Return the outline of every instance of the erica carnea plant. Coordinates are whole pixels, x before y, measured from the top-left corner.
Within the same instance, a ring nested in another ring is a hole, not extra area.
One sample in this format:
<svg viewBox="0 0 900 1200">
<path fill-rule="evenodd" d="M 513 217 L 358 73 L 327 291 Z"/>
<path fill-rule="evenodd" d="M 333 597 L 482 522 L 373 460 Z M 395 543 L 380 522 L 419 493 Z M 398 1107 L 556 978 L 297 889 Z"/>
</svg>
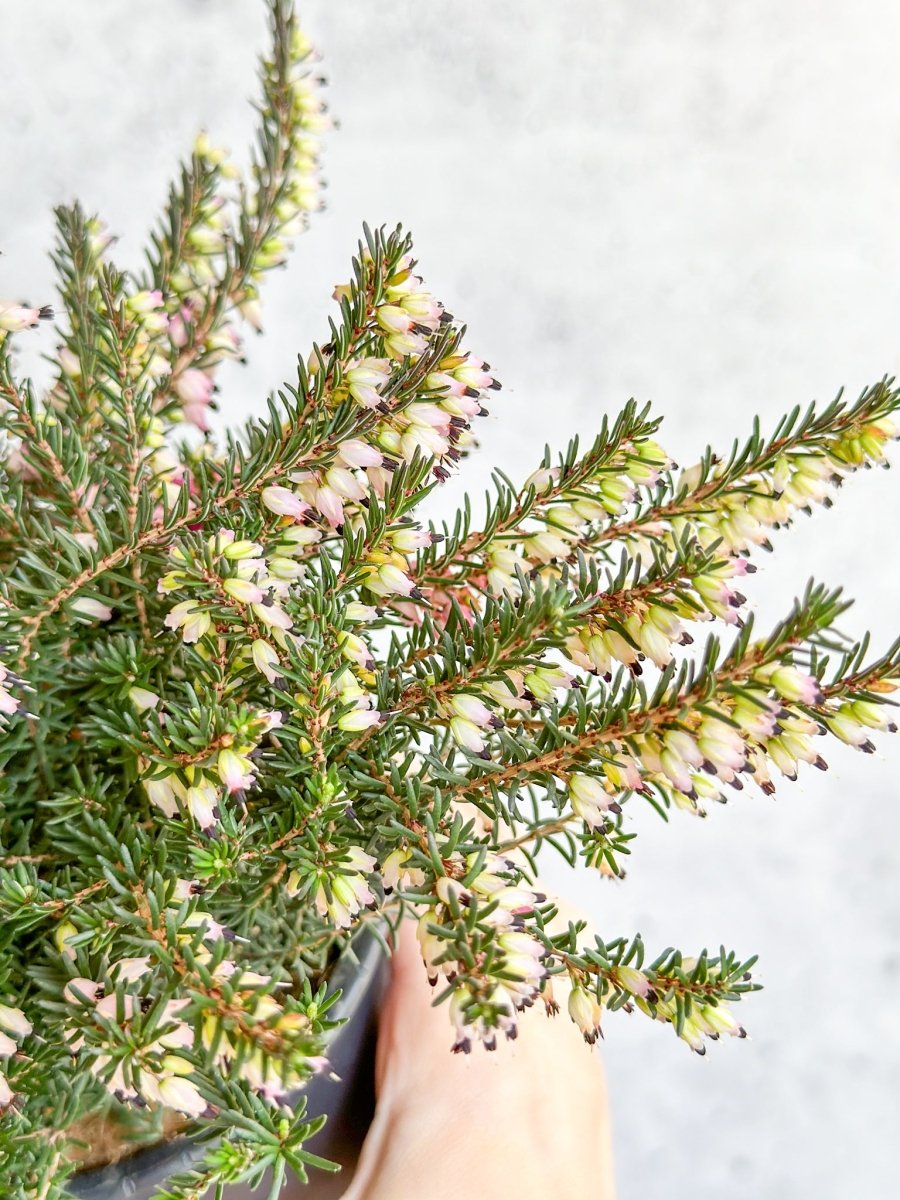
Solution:
<svg viewBox="0 0 900 1200">
<path fill-rule="evenodd" d="M 554 981 L 568 977 L 567 1014 L 593 1043 L 606 1010 L 634 1011 L 664 1024 L 700 1054 L 709 1038 L 743 1032 L 732 1006 L 754 987 L 750 960 L 732 953 L 655 953 L 634 936 L 592 941 L 577 924 L 551 935 L 552 902 L 536 890 L 536 856 L 545 845 L 612 877 L 631 851 L 627 811 L 637 803 L 698 814 L 746 785 L 768 792 L 809 765 L 824 769 L 829 735 L 869 753 L 874 733 L 891 728 L 890 696 L 900 681 L 900 649 L 875 657 L 834 630 L 846 601 L 813 584 L 774 630 L 757 633 L 743 595 L 754 552 L 860 468 L 883 464 L 900 397 L 884 380 L 856 400 L 791 413 L 775 428 L 679 471 L 656 439 L 659 420 L 633 401 L 601 425 L 593 444 L 549 452 L 520 486 L 500 476 L 482 519 L 466 510 L 440 531 L 416 521 L 416 507 L 474 447 L 473 429 L 500 387 L 490 366 L 467 350 L 463 329 L 425 285 L 404 231 L 365 231 L 327 331 L 258 421 L 221 445 L 206 434 L 218 367 L 260 323 L 259 286 L 319 205 L 319 138 L 328 127 L 315 58 L 287 0 L 270 0 L 272 43 L 263 64 L 258 143 L 244 175 L 203 135 L 175 182 L 140 271 L 117 268 L 104 224 L 76 206 L 57 210 L 59 310 L 0 302 L 0 801 L 0 1192 L 57 1198 L 84 1153 L 85 1118 L 99 1115 L 136 1143 L 158 1139 L 170 1112 L 217 1133 L 203 1170 L 171 1184 L 168 1196 L 198 1196 L 221 1182 L 303 1170 L 316 1115 L 284 1100 L 327 1062 L 326 968 L 361 921 L 385 931 L 405 914 L 416 917 L 425 968 L 449 1011 L 448 1048 L 469 1052 L 515 1036 L 518 1011 L 537 1002 L 555 1013 Z M 40 320 L 58 320 L 52 382 L 42 394 L 16 371 L 15 347 Z"/>
</svg>

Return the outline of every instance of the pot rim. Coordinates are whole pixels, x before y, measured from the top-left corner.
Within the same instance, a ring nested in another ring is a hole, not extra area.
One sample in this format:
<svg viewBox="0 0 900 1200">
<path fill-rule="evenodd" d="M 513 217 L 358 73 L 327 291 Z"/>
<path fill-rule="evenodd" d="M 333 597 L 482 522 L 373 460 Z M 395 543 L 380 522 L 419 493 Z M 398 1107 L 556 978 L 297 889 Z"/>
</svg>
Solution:
<svg viewBox="0 0 900 1200">
<path fill-rule="evenodd" d="M 67 1190 L 74 1200 L 117 1200 L 138 1195 L 140 1190 L 160 1186 L 170 1175 L 196 1167 L 217 1139 L 201 1132 L 182 1135 L 144 1148 L 116 1162 L 74 1173 L 66 1181 Z M 384 962 L 384 941 L 366 922 L 352 937 L 343 949 L 329 978 L 329 992 L 340 990 L 341 994 L 328 1011 L 329 1019 L 338 1019 L 344 1022 L 331 1032 L 327 1044 L 328 1050 L 337 1045 L 346 1031 L 352 1028 L 350 1018 L 362 1006 Z M 285 1098 L 289 1105 L 296 1103 L 307 1091 L 304 1086 Z"/>
</svg>

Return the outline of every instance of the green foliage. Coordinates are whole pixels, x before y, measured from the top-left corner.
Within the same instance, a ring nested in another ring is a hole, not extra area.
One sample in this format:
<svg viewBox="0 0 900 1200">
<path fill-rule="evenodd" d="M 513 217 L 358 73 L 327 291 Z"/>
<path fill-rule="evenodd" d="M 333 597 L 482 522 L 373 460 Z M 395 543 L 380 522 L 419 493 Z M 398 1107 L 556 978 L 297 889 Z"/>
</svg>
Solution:
<svg viewBox="0 0 900 1200">
<path fill-rule="evenodd" d="M 206 429 L 220 362 L 241 356 L 241 328 L 260 324 L 259 286 L 318 205 L 318 136 L 328 127 L 313 56 L 287 0 L 270 0 L 273 42 L 262 64 L 258 139 L 246 178 L 203 136 L 173 184 L 140 276 L 116 267 L 104 225 L 75 206 L 57 211 L 58 342 L 51 385 L 42 394 L 16 371 L 15 345 L 48 311 L 0 303 L 0 1191 L 13 1197 L 63 1197 L 90 1118 L 101 1119 L 136 1146 L 161 1137 L 163 1113 L 175 1111 L 208 1146 L 203 1165 L 168 1182 L 161 1196 L 187 1200 L 271 1173 L 273 1198 L 287 1173 L 328 1166 L 303 1148 L 322 1121 L 295 1096 L 323 1060 L 332 1028 L 327 972 L 349 937 L 366 920 L 379 934 L 414 916 L 426 969 L 451 1013 L 457 1051 L 515 1036 L 519 1011 L 538 1000 L 569 1015 L 593 1043 L 605 1011 L 639 1012 L 669 1026 L 697 1053 L 720 1034 L 744 1034 L 730 1008 L 754 988 L 752 962 L 730 953 L 647 952 L 639 936 L 605 941 L 559 919 L 536 877 L 544 845 L 605 875 L 620 876 L 635 841 L 627 819 L 632 800 L 700 815 L 752 781 L 767 793 L 806 764 L 822 768 L 821 734 L 870 752 L 874 733 L 893 729 L 891 697 L 900 679 L 900 642 L 878 657 L 835 630 L 846 600 L 812 583 L 775 630 L 758 637 L 743 592 L 753 554 L 800 513 L 831 504 L 836 487 L 858 468 L 884 464 L 900 393 L 885 379 L 852 403 L 792 412 L 777 426 L 679 472 L 657 440 L 660 420 L 631 400 L 590 445 L 546 455 L 521 488 L 498 474 L 480 522 L 469 504 L 442 530 L 418 525 L 415 510 L 475 446 L 472 425 L 499 384 L 418 274 L 408 234 L 366 228 L 327 332 L 257 419 L 219 445 Z"/>
</svg>

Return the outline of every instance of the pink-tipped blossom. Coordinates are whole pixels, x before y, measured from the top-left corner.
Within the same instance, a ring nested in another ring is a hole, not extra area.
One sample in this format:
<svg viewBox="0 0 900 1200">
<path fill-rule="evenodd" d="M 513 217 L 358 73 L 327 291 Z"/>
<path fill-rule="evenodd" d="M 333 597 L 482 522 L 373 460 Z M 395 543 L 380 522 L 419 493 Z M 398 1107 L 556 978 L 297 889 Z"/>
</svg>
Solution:
<svg viewBox="0 0 900 1200">
<path fill-rule="evenodd" d="M 129 689 L 128 696 L 129 700 L 134 704 L 138 712 L 152 711 L 160 704 L 160 698 L 159 694 L 145 688 L 138 686 L 133 686 Z"/>
<path fill-rule="evenodd" d="M 768 681 L 778 694 L 786 700 L 809 705 L 821 704 L 824 698 L 818 681 L 812 676 L 792 666 L 779 666 L 768 675 Z"/>
<path fill-rule="evenodd" d="M 395 563 L 389 562 L 370 568 L 366 576 L 366 587 L 377 596 L 397 596 L 406 597 L 419 595 L 415 582 L 404 570 Z"/>
<path fill-rule="evenodd" d="M 290 630 L 293 625 L 293 620 L 277 603 L 251 603 L 251 609 L 254 615 L 262 624 L 271 629 L 285 631 Z"/>
<path fill-rule="evenodd" d="M 344 630 L 339 637 L 339 647 L 344 658 L 365 670 L 373 670 L 375 663 L 370 649 L 364 640 L 357 635 Z"/>
<path fill-rule="evenodd" d="M 34 1029 L 32 1023 L 26 1016 L 22 1010 L 4 1003 L 0 1003 L 0 1029 L 17 1039 L 21 1039 L 30 1035 Z"/>
<path fill-rule="evenodd" d="M 358 439 L 348 439 L 340 443 L 337 456 L 341 464 L 348 468 L 363 468 L 378 467 L 382 464 L 384 457 L 380 451 L 369 443 Z"/>
<path fill-rule="evenodd" d="M 281 676 L 279 669 L 280 661 L 276 650 L 263 639 L 254 639 L 251 649 L 252 660 L 257 670 L 264 675 L 268 682 L 273 684 L 279 680 Z"/>
<path fill-rule="evenodd" d="M 538 703 L 545 703 L 553 700 L 557 690 L 569 690 L 575 685 L 575 679 L 571 674 L 560 667 L 551 667 L 539 666 L 524 675 L 524 685 Z"/>
<path fill-rule="evenodd" d="M 227 595 L 241 604 L 261 604 L 265 597 L 265 592 L 256 584 L 248 580 L 237 577 L 229 577 L 222 581 L 222 588 Z"/>
<path fill-rule="evenodd" d="M 253 785 L 255 774 L 255 768 L 253 762 L 244 755 L 239 754 L 228 747 L 219 751 L 216 762 L 216 769 L 220 779 L 229 792 L 234 792 L 248 789 Z"/>
<path fill-rule="evenodd" d="M 143 780 L 144 789 L 150 802 L 160 809 L 167 818 L 174 818 L 178 813 L 178 799 L 183 799 L 186 791 L 184 787 L 174 774 L 160 778 Z"/>
<path fill-rule="evenodd" d="M 342 863 L 342 873 L 329 875 L 327 883 L 322 879 L 316 888 L 314 902 L 320 916 L 328 916 L 337 928 L 348 928 L 354 915 L 361 909 L 374 903 L 375 899 L 370 889 L 367 878 L 375 870 L 376 860 L 358 847 L 351 847 L 346 854 L 346 866 Z"/>
<path fill-rule="evenodd" d="M 102 984 L 84 977 L 74 977 L 68 981 L 63 990 L 63 997 L 70 1004 L 77 1006 L 95 1005 L 103 996 L 104 988 Z"/>
<path fill-rule="evenodd" d="M 185 802 L 188 810 L 200 829 L 205 831 L 216 825 L 218 818 L 218 794 L 214 786 L 205 782 L 187 788 Z M 226 782 L 223 776 L 221 767 L 218 763 L 220 776 Z"/>
<path fill-rule="evenodd" d="M 163 1106 L 193 1117 L 202 1116 L 209 1107 L 208 1103 L 201 1095 L 193 1082 L 176 1074 L 162 1076 L 156 1088 L 159 1102 Z M 186 1064 L 192 1069 L 191 1064 Z"/>
<path fill-rule="evenodd" d="M 378 307 L 376 315 L 377 322 L 387 334 L 400 334 L 408 332 L 415 324 L 414 318 L 402 308 L 395 305 L 383 304 Z"/>
<path fill-rule="evenodd" d="M 463 363 L 453 369 L 454 378 L 467 387 L 479 390 L 499 390 L 500 384 L 488 369 L 488 364 L 473 355 L 467 354 Z"/>
<path fill-rule="evenodd" d="M 593 1045 L 601 1035 L 601 1026 L 602 1008 L 593 992 L 579 985 L 574 985 L 570 991 L 567 1003 L 569 1017 L 581 1032 L 585 1040 L 589 1045 Z"/>
<path fill-rule="evenodd" d="M 173 389 L 178 398 L 186 405 L 205 407 L 210 403 L 214 390 L 214 381 L 208 373 L 198 368 L 189 368 L 176 377 Z"/>
<path fill-rule="evenodd" d="M 37 326 L 39 321 L 53 318 L 53 310 L 49 306 L 33 307 L 7 300 L 0 299 L 0 333 L 7 332 L 17 332 Z"/>
<path fill-rule="evenodd" d="M 348 368 L 345 373 L 344 378 L 353 399 L 365 408 L 374 408 L 382 403 L 382 391 L 390 380 L 391 370 L 390 361 L 386 359 L 366 358 Z"/>
<path fill-rule="evenodd" d="M 102 622 L 112 619 L 113 611 L 111 607 L 98 599 L 90 597 L 80 597 L 72 602 L 71 609 L 83 616 Z"/>
<path fill-rule="evenodd" d="M 605 823 L 606 815 L 614 803 L 614 797 L 609 795 L 601 783 L 594 777 L 581 774 L 574 774 L 569 778 L 568 785 L 569 800 L 574 813 L 592 829 L 602 827 Z"/>
<path fill-rule="evenodd" d="M 145 976 L 151 969 L 153 961 L 150 956 L 140 956 L 119 959 L 110 966 L 110 974 L 119 982 L 135 982 Z"/>
<path fill-rule="evenodd" d="M 181 630 L 182 640 L 187 644 L 195 643 L 212 628 L 212 620 L 210 614 L 199 607 L 195 601 L 187 600 L 176 604 L 166 617 L 164 623 L 167 628 L 174 630 Z"/>
<path fill-rule="evenodd" d="M 337 721 L 338 728 L 345 732 L 352 733 L 358 733 L 380 724 L 384 719 L 382 713 L 376 709 L 358 708 L 341 715 Z"/>
<path fill-rule="evenodd" d="M 292 517 L 296 520 L 300 520 L 309 509 L 309 504 L 305 502 L 291 490 L 283 486 L 277 485 L 272 485 L 262 489 L 261 496 L 262 502 L 267 509 L 277 515 Z"/>
<path fill-rule="evenodd" d="M 480 727 L 468 719 L 461 716 L 452 716 L 448 722 L 448 726 L 454 739 L 462 748 L 482 757 L 490 757 Z"/>
</svg>

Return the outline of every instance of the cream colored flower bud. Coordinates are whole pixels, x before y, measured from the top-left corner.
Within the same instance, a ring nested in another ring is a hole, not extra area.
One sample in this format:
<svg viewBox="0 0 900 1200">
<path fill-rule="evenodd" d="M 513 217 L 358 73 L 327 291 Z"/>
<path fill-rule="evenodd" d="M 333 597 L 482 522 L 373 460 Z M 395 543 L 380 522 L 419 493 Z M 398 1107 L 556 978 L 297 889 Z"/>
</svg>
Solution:
<svg viewBox="0 0 900 1200">
<path fill-rule="evenodd" d="M 0 1028 L 17 1038 L 23 1038 L 31 1034 L 33 1028 L 32 1024 L 21 1009 L 0 1003 Z"/>
<path fill-rule="evenodd" d="M 594 994 L 580 985 L 574 985 L 569 994 L 567 1005 L 568 1015 L 580 1030 L 587 1044 L 593 1045 L 601 1034 L 601 1023 L 602 1009 Z"/>
</svg>

